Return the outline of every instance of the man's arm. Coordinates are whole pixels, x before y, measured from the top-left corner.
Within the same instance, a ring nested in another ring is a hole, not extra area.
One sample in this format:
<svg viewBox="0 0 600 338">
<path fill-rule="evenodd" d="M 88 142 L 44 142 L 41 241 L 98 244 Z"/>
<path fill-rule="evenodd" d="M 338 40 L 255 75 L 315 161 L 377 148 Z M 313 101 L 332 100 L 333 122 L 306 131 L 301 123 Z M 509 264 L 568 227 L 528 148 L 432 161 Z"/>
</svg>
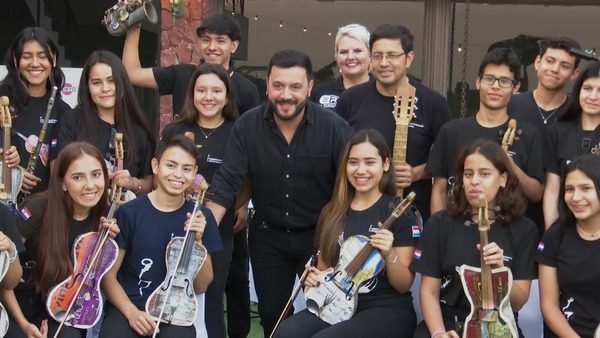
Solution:
<svg viewBox="0 0 600 338">
<path fill-rule="evenodd" d="M 531 202 L 536 203 L 540 201 L 544 192 L 544 185 L 536 179 L 527 175 L 514 161 L 511 156 L 508 156 L 510 160 L 513 169 L 519 181 L 522 190 L 526 198 Z"/>
<path fill-rule="evenodd" d="M 448 182 L 446 178 L 440 177 L 435 177 L 433 183 L 430 204 L 430 211 L 431 215 L 438 211 L 446 209 L 447 201 L 447 186 Z"/>
<path fill-rule="evenodd" d="M 546 182 L 544 190 L 543 201 L 543 211 L 545 228 L 548 229 L 556 219 L 558 219 L 559 214 L 558 211 L 558 205 L 560 190 L 560 177 L 553 173 L 548 172 L 546 175 Z"/>
<path fill-rule="evenodd" d="M 139 48 L 140 34 L 141 30 L 139 26 L 134 26 L 129 29 L 126 34 L 122 57 L 122 61 L 132 84 L 139 86 L 151 88 L 158 88 L 157 82 L 156 82 L 152 68 L 142 68 L 139 56 Z"/>
</svg>

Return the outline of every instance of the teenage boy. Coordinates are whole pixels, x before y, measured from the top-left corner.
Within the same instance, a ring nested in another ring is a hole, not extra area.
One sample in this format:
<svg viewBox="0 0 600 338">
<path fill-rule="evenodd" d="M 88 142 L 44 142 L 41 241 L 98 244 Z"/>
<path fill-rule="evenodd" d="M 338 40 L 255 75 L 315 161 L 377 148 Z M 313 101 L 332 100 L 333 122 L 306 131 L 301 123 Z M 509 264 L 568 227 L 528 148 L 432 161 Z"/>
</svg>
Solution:
<svg viewBox="0 0 600 338">
<path fill-rule="evenodd" d="M 101 338 L 134 338 L 152 335 L 157 324 L 156 320 L 145 312 L 145 305 L 148 298 L 161 284 L 166 278 L 167 264 L 176 264 L 172 262 L 165 262 L 165 254 L 167 246 L 173 237 L 185 237 L 194 206 L 194 201 L 186 201 L 184 194 L 192 182 L 197 169 L 196 162 L 196 148 L 194 142 L 182 135 L 175 135 L 169 139 L 160 142 L 151 163 L 153 172 L 156 177 L 157 189 L 121 206 L 114 215 L 122 230 L 116 239 L 119 248 L 118 259 L 102 280 L 102 289 L 108 299 L 105 309 L 105 316 L 100 333 Z M 222 246 L 218 232 L 217 224 L 210 210 L 200 207 L 191 225 L 190 231 L 195 231 L 195 241 L 205 247 L 207 251 L 206 260 L 193 280 L 194 292 L 199 293 L 205 292 L 213 277 L 210 253 L 221 250 Z M 178 326 L 160 323 L 158 337 L 196 338 L 195 326 Z"/>
</svg>

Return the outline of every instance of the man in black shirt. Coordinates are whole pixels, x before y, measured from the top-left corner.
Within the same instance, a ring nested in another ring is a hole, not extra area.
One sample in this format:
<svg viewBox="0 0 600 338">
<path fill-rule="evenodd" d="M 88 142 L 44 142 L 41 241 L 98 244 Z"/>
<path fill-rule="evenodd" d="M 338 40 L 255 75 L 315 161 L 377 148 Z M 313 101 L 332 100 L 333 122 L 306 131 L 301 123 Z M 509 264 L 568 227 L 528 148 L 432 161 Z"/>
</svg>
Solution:
<svg viewBox="0 0 600 338">
<path fill-rule="evenodd" d="M 269 64 L 267 76 L 267 92 L 268 102 L 247 112 L 236 121 L 225 151 L 222 165 L 214 177 L 207 196 L 210 200 L 207 204 L 219 222 L 228 207 L 234 202 L 234 196 L 248 176 L 251 187 L 251 194 L 255 210 L 249 229 L 249 246 L 255 285 L 259 303 L 259 311 L 265 337 L 270 335 L 292 291 L 296 275 L 302 273 L 314 246 L 314 231 L 321 209 L 331 198 L 340 154 L 353 130 L 344 120 L 329 110 L 309 101 L 308 97 L 313 85 L 311 62 L 307 55 L 299 51 L 285 50 L 275 53 Z"/>
<path fill-rule="evenodd" d="M 228 70 L 232 84 L 237 110 L 241 114 L 259 105 L 260 100 L 256 86 L 242 75 L 231 68 L 231 56 L 236 50 L 241 39 L 241 29 L 235 20 L 228 14 L 206 16 L 196 31 L 201 55 L 201 62 L 218 63 Z M 140 27 L 133 27 L 127 31 L 123 52 L 123 62 L 134 85 L 158 89 L 160 95 L 172 95 L 173 109 L 173 114 L 175 118 L 184 105 L 187 88 L 197 65 L 193 64 L 180 64 L 164 67 L 142 68 L 140 61 L 138 48 L 140 37 Z M 246 337 L 250 328 L 250 307 L 248 273 L 248 258 L 245 226 L 247 215 L 247 207 L 243 207 L 236 211 L 236 220 L 233 229 L 243 229 L 234 234 L 234 245 L 226 288 L 227 300 L 228 334 L 230 338 L 239 338 Z M 206 323 L 207 331 L 211 337 L 225 337 L 224 323 L 213 323 L 212 316 L 208 315 Z M 211 307 L 210 302 L 213 298 L 211 294 L 214 290 L 210 287 L 207 293 L 207 307 Z"/>
</svg>

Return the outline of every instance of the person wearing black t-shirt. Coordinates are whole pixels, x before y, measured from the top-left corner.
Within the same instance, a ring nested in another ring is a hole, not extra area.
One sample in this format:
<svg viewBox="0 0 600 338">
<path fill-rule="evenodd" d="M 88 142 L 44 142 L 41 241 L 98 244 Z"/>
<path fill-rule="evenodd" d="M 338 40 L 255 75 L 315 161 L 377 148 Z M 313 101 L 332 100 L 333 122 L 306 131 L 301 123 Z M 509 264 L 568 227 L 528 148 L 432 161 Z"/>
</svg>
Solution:
<svg viewBox="0 0 600 338">
<path fill-rule="evenodd" d="M 384 135 L 390 149 L 394 149 L 394 143 L 396 124 L 394 117 L 394 97 L 399 86 L 411 85 L 416 88 L 415 106 L 408 130 L 406 157 L 406 164 L 395 166 L 397 187 L 404 188 L 405 194 L 413 190 L 416 194 L 415 205 L 422 215 L 424 220 L 428 219 L 431 188 L 431 177 L 424 169 L 429 156 L 430 149 L 442 125 L 451 119 L 451 112 L 447 102 L 443 96 L 408 76 L 407 72 L 414 58 L 413 43 L 414 38 L 408 29 L 402 26 L 385 24 L 378 27 L 370 35 L 371 68 L 376 81 L 370 81 L 350 88 L 341 95 L 335 111 L 356 130 L 374 128 Z"/>
<path fill-rule="evenodd" d="M 510 120 L 506 108 L 511 97 L 519 88 L 519 74 L 520 62 L 516 54 L 509 48 L 498 48 L 487 53 L 480 65 L 479 74 L 476 80 L 476 86 L 479 91 L 480 103 L 479 111 L 475 115 L 465 119 L 456 119 L 443 126 L 440 131 L 431 152 L 426 170 L 434 177 L 433 187 L 431 197 L 431 214 L 446 208 L 448 189 L 455 185 L 456 177 L 452 177 L 452 168 L 459 153 L 467 146 L 477 139 L 482 138 L 500 143 L 507 128 Z M 540 201 L 543 193 L 544 172 L 543 167 L 543 142 L 541 133 L 535 126 L 517 119 L 517 129 L 513 144 L 508 150 L 511 165 L 518 178 L 524 195 L 530 202 L 526 214 L 543 230 L 543 224 Z"/>
<path fill-rule="evenodd" d="M 49 153 L 56 143 L 57 133 L 57 124 L 64 112 L 71 108 L 62 100 L 60 92 L 63 87 L 65 80 L 64 74 L 57 62 L 59 57 L 57 47 L 46 31 L 39 27 L 25 28 L 18 34 L 9 49 L 4 62 L 7 69 L 7 74 L 0 84 L 0 96 L 7 96 L 9 100 L 9 107 L 12 119 L 11 142 L 20 157 L 20 167 L 27 168 L 32 153 L 35 149 L 42 129 L 53 86 L 57 86 L 58 90 L 42 142 L 33 174 L 24 171 L 22 191 L 27 194 L 39 192 L 46 190 L 50 174 Z"/>
<path fill-rule="evenodd" d="M 136 194 L 148 193 L 152 187 L 152 175 L 150 164 L 155 144 L 155 138 L 147 120 L 137 102 L 133 89 L 121 60 L 114 53 L 107 51 L 96 51 L 91 54 L 83 67 L 78 94 L 78 107 L 64 114 L 63 118 L 59 124 L 57 145 L 50 154 L 52 158 L 67 145 L 74 141 L 86 141 L 96 146 L 103 154 L 109 170 L 109 176 L 111 180 L 121 180 L 124 188 Z M 115 133 L 123 133 L 123 167 L 119 170 L 116 156 Z M 129 200 L 136 196 L 124 199 Z"/>
<path fill-rule="evenodd" d="M 541 309 L 546 324 L 549 329 L 546 333 L 546 337 L 596 337 L 600 321 L 600 291 L 598 287 L 600 280 L 600 270 L 595 268 L 600 260 L 600 173 L 600 156 L 586 153 L 569 164 L 564 174 L 563 187 L 561 191 L 565 195 L 560 200 L 560 219 L 547 230 L 538 246 L 536 259 L 538 263 Z"/>
<path fill-rule="evenodd" d="M 573 80 L 579 72 L 577 68 L 580 58 L 569 53 L 571 48 L 580 48 L 579 43 L 567 37 L 545 39 L 540 42 L 540 54 L 535 58 L 534 65 L 538 81 L 536 89 L 520 94 L 511 97 L 508 107 L 509 115 L 521 121 L 526 121 L 538 127 L 544 136 L 548 125 L 553 123 L 567 106 L 567 97 L 565 88 L 569 82 Z"/>
<path fill-rule="evenodd" d="M 71 257 L 75 240 L 78 236 L 91 231 L 98 231 L 100 226 L 109 227 L 109 237 L 114 238 L 119 232 L 118 225 L 111 220 L 106 220 L 103 216 L 107 210 L 107 195 L 108 175 L 103 156 L 97 148 L 86 142 L 72 142 L 60 152 L 55 162 L 47 191 L 35 194 L 25 200 L 20 209 L 17 218 L 17 225 L 26 249 L 20 256 L 24 269 L 23 280 L 15 290 L 4 294 L 3 302 L 8 311 L 13 325 L 9 326 L 8 337 L 42 337 L 45 332 L 49 337 L 54 335 L 60 324 L 47 313 L 46 298 L 52 287 L 62 282 L 73 274 L 74 264 Z M 60 337 L 68 338 L 85 338 L 86 330 L 65 326 L 61 326 Z"/>
<path fill-rule="evenodd" d="M 421 273 L 420 300 L 424 321 L 418 325 L 414 338 L 457 338 L 463 334 L 459 332 L 471 310 L 477 313 L 478 309 L 473 309 L 466 296 L 458 269 L 464 264 L 474 267 L 480 267 L 482 254 L 486 263 L 493 268 L 508 267 L 512 273 L 512 282 L 509 300 L 513 312 L 519 311 L 529 298 L 531 281 L 537 277 L 534 256 L 539 237 L 535 224 L 524 215 L 526 203 L 520 190 L 520 184 L 512 164 L 504 150 L 495 142 L 487 140 L 479 140 L 470 144 L 458 156 L 453 174 L 456 179 L 456 188 L 451 191 L 448 208 L 432 215 L 425 226 L 410 266 L 411 270 Z M 489 207 L 490 226 L 487 245 L 480 247 L 480 234 L 477 223 L 478 219 L 479 200 L 481 195 L 485 196 Z"/>
<path fill-rule="evenodd" d="M 595 61 L 582 70 L 575 81 L 573 92 L 568 106 L 555 123 L 549 127 L 547 131 L 544 161 L 546 172 L 546 185 L 544 191 L 544 219 L 547 228 L 558 218 L 558 206 L 561 177 L 567 165 L 581 154 L 590 153 L 600 154 L 600 63 Z"/>
<path fill-rule="evenodd" d="M 369 53 L 369 40 L 370 34 L 366 27 L 358 24 L 350 24 L 339 28 L 335 40 L 335 58 L 341 74 L 337 79 L 315 85 L 310 95 L 310 100 L 334 111 L 338 100 L 343 91 L 353 86 L 369 81 L 369 62 L 370 58 Z"/>
</svg>

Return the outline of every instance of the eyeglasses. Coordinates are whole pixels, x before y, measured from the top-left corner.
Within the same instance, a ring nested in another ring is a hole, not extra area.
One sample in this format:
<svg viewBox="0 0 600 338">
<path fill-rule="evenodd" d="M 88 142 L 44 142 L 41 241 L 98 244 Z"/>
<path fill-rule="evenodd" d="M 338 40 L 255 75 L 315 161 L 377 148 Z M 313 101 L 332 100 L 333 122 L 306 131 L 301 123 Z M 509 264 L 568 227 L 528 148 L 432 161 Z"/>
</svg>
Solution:
<svg viewBox="0 0 600 338">
<path fill-rule="evenodd" d="M 388 61 L 392 62 L 397 61 L 404 55 L 408 52 L 404 52 L 400 54 L 394 53 L 385 54 L 379 53 L 375 53 L 371 55 L 372 60 L 379 62 L 383 60 L 385 56 Z"/>
<path fill-rule="evenodd" d="M 514 80 L 506 77 L 502 77 L 498 78 L 493 75 L 489 74 L 482 74 L 484 75 L 480 75 L 480 79 L 481 83 L 483 83 L 487 85 L 494 85 L 495 82 L 498 81 L 498 85 L 503 88 L 510 88 L 514 86 L 514 85 L 518 82 Z"/>
</svg>

